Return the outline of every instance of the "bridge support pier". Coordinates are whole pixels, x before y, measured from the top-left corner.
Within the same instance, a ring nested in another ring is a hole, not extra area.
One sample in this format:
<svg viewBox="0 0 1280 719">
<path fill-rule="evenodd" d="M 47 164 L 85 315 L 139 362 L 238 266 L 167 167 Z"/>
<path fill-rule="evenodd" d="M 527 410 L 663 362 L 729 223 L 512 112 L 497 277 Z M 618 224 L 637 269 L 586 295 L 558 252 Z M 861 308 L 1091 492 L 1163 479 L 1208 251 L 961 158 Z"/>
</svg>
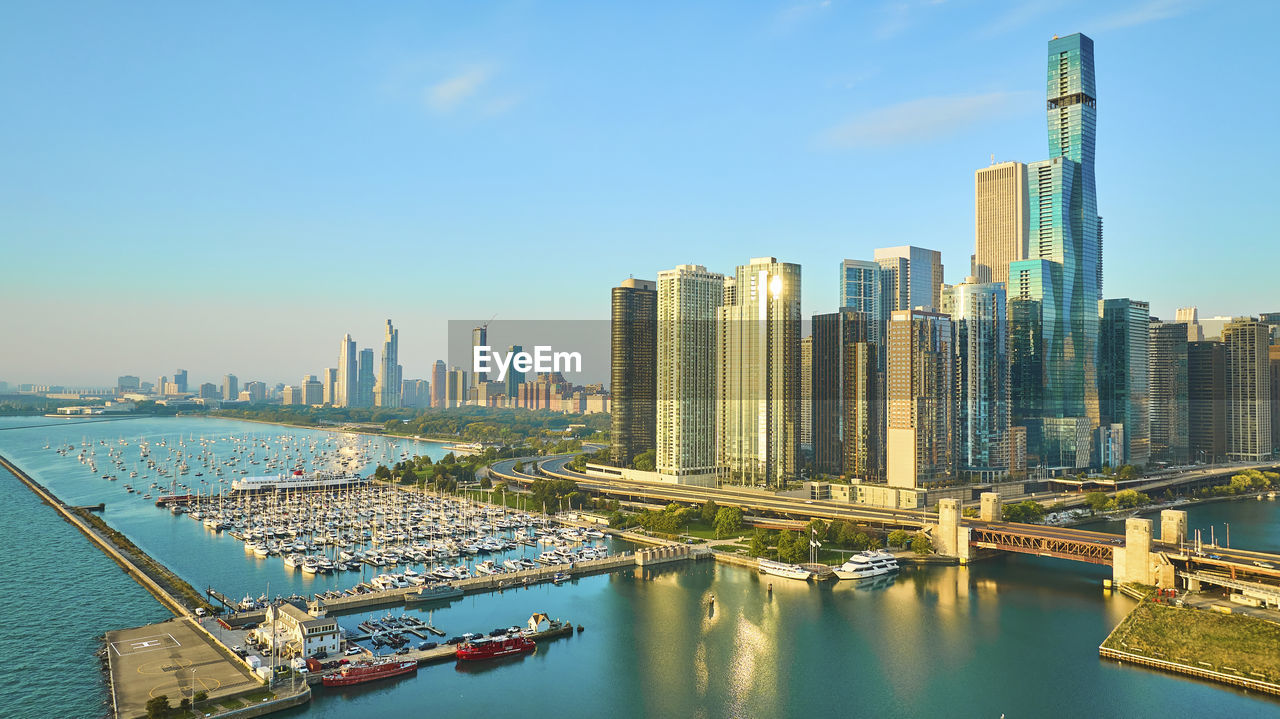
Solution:
<svg viewBox="0 0 1280 719">
<path fill-rule="evenodd" d="M 1151 548 L 1153 528 L 1152 520 L 1140 518 L 1131 518 L 1126 520 L 1125 531 L 1125 546 L 1116 548 L 1113 552 L 1113 581 L 1119 584 L 1132 582 L 1150 585 L 1154 583 Z"/>
<path fill-rule="evenodd" d="M 979 518 L 983 521 L 1002 521 L 1002 500 L 999 494 L 994 492 L 985 492 L 980 495 L 980 511 Z"/>
<path fill-rule="evenodd" d="M 1161 511 L 1160 519 L 1161 525 L 1160 541 L 1169 544 L 1180 547 L 1185 542 L 1187 535 L 1187 511 L 1166 509 Z"/>
<path fill-rule="evenodd" d="M 938 524 L 932 527 L 933 541 L 935 550 L 938 554 L 959 558 L 962 563 L 966 563 L 971 557 L 970 542 L 970 529 L 962 524 L 962 516 L 960 504 L 957 499 L 941 499 L 938 503 Z"/>
</svg>

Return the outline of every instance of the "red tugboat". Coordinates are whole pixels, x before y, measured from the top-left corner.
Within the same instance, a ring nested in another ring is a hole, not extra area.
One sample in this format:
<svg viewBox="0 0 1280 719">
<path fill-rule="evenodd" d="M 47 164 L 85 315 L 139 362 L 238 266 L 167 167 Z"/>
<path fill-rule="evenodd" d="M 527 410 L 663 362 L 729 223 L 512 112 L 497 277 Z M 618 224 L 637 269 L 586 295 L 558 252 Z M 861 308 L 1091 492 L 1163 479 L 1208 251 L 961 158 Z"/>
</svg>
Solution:
<svg viewBox="0 0 1280 719">
<path fill-rule="evenodd" d="M 533 652 L 537 644 L 531 639 L 520 634 L 512 634 L 500 637 L 478 638 L 463 643 L 456 649 L 456 656 L 458 660 L 471 661 L 485 660 Z"/>
<path fill-rule="evenodd" d="M 323 685 L 329 687 L 349 686 L 416 672 L 418 668 L 417 662 L 413 660 L 405 661 L 385 661 L 374 663 L 366 662 L 349 664 L 343 667 L 338 673 L 322 676 Z"/>
</svg>

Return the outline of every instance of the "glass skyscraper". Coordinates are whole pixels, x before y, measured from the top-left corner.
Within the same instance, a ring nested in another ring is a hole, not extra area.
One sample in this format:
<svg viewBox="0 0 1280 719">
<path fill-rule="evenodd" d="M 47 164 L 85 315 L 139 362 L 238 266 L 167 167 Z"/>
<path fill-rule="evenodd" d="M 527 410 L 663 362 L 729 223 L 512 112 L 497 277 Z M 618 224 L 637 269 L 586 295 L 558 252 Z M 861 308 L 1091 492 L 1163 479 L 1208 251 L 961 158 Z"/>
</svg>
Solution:
<svg viewBox="0 0 1280 719">
<path fill-rule="evenodd" d="M 1094 168 L 1096 105 L 1092 40 L 1079 33 L 1049 42 L 1047 82 L 1047 112 L 1050 159 L 1027 165 L 1028 221 L 1028 259 L 1009 264 L 1009 296 L 1011 308 L 1015 301 L 1036 303 L 1020 307 L 1020 312 L 1034 314 L 1039 328 L 1038 345 L 1033 343 L 1035 366 L 1018 368 L 1018 347 L 1014 349 L 1015 381 L 1021 378 L 1020 369 L 1039 378 L 1042 387 L 1014 389 L 1015 412 L 1027 419 L 1029 452 L 1047 462 L 1077 463 L 1090 456 L 1088 434 L 1079 428 L 1100 426 L 1097 366 L 1098 360 L 1098 301 L 1101 289 L 1101 219 L 1097 214 Z M 1029 315 L 1013 331 L 1015 344 L 1029 329 Z M 1042 424 L 1049 419 L 1056 429 L 1037 431 L 1036 424 Z M 1038 394 L 1039 405 L 1025 401 L 1027 394 Z"/>
</svg>

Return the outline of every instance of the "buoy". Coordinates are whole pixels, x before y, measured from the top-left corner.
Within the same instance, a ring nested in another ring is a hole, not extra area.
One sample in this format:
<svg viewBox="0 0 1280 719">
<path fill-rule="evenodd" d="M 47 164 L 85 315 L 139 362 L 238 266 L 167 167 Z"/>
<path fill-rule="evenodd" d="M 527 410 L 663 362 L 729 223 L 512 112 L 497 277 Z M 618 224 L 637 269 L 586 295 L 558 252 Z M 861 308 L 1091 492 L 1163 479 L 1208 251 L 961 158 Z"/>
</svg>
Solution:
<svg viewBox="0 0 1280 719">
<path fill-rule="evenodd" d="M 585 629 L 586 628 L 582 625 L 578 625 L 576 630 L 580 633 L 584 631 Z"/>
</svg>

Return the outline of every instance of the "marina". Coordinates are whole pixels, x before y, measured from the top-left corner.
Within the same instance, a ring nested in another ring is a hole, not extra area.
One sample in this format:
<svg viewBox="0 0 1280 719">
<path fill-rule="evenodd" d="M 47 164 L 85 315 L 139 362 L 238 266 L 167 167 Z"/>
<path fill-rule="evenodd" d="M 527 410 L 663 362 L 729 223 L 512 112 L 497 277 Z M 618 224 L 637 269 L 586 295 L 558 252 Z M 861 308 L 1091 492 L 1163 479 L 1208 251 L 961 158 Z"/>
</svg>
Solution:
<svg viewBox="0 0 1280 719">
<path fill-rule="evenodd" d="M 1069 673 L 1108 697 L 1108 711 L 1132 715 L 1200 713 L 1258 717 L 1274 711 L 1274 702 L 1222 688 L 1098 661 L 1097 646 L 1133 605 L 1126 597 L 1105 597 L 1099 589 L 1104 570 L 1084 566 L 1064 574 L 1055 560 L 1009 556 L 964 567 L 904 565 L 898 573 L 860 581 L 815 583 L 774 580 L 751 569 L 710 562 L 668 561 L 658 549 L 641 550 L 607 539 L 610 561 L 625 561 L 625 552 L 651 553 L 652 563 L 600 573 L 574 574 L 558 585 L 550 579 L 561 570 L 535 561 L 547 545 L 522 546 L 518 553 L 548 575 L 548 580 L 469 593 L 444 601 L 330 613 L 369 658 L 375 650 L 359 624 L 407 615 L 446 633 L 425 639 L 405 630 L 409 652 L 436 651 L 455 635 L 488 633 L 536 610 L 574 620 L 588 630 L 574 640 L 553 642 L 526 656 L 432 668 L 412 676 L 339 689 L 312 686 L 313 701 L 281 716 L 331 717 L 417 711 L 428 696 L 438 711 L 505 713 L 512 695 L 542 697 L 547 681 L 557 681 L 556 699 L 530 699 L 529 712 L 550 713 L 565 700 L 582 712 L 621 716 L 694 715 L 700 706 L 722 706 L 739 715 L 773 716 L 834 710 L 854 699 L 868 712 L 887 714 L 1032 715 L 1051 702 L 1065 716 L 1096 716 L 1096 703 L 1066 689 L 1026 690 L 1045 671 Z M 89 425 L 0 432 L 0 451 L 75 507 L 105 502 L 104 519 L 200 590 L 212 586 L 234 602 L 266 594 L 308 596 L 349 589 L 356 583 L 356 572 L 308 575 L 286 567 L 279 554 L 262 560 L 245 554 L 243 542 L 120 490 L 118 485 L 41 446 L 57 446 L 59 430 L 77 444 Z M 64 636 L 89 639 L 108 630 L 154 623 L 167 614 L 129 578 L 19 485 L 20 493 L 5 498 L 39 526 L 21 532 L 32 539 L 56 529 L 63 539 L 39 539 L 26 566 L 30 580 L 50 589 L 44 600 L 71 606 L 80 600 L 59 577 L 70 568 L 110 593 L 115 604 L 64 614 L 33 605 L 26 596 L 5 595 L 11 615 L 49 618 Z M 104 690 L 89 645 L 29 648 L 35 689 L 0 696 L 20 716 L 49 714 L 48 698 L 55 696 L 67 715 L 100 716 Z M 1207 504 L 1195 526 L 1231 521 L 1233 536 L 1259 547 L 1278 547 L 1276 502 Z M 129 421 L 150 435 L 244 433 L 243 423 L 182 419 Z M 822 667 L 840 660 L 866 679 L 855 694 L 819 681 Z M 960 711 L 939 699 L 1000 675 L 1000 687 Z M 760 662 L 785 669 L 777 682 L 746 681 L 733 672 L 709 672 L 705 667 L 758 667 Z M 1050 656 L 1012 638 L 1030 632 L 1057 649 Z M 939 662 L 955 669 L 923 676 L 909 668 L 920 661 Z M 501 582 L 509 577 L 478 573 L 464 582 Z M 120 432 L 105 425 L 101 439 L 114 440 Z M 16 543 L 19 527 L 9 524 L 5 536 Z M 398 650 L 385 645 L 376 650 L 390 657 Z M 107 608 L 127 613 L 106 617 Z"/>
</svg>

